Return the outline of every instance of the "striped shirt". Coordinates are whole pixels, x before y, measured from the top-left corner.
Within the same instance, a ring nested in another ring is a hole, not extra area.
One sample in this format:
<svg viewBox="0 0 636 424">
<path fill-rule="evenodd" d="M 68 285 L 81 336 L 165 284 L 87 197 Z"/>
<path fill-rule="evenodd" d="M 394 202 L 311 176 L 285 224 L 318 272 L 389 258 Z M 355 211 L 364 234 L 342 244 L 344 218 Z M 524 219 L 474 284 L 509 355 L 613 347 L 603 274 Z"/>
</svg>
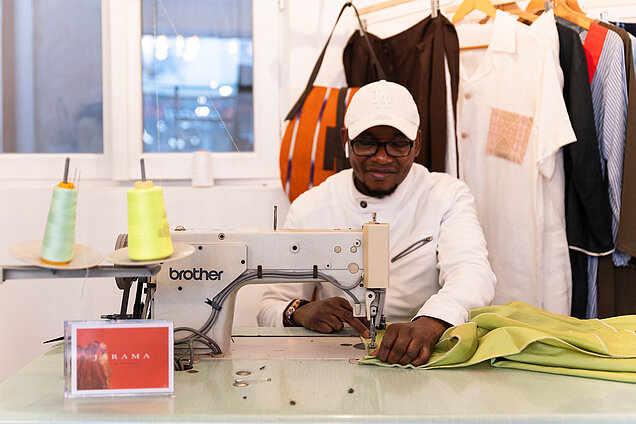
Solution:
<svg viewBox="0 0 636 424">
<path fill-rule="evenodd" d="M 608 180 L 610 205 L 612 212 L 612 231 L 614 242 L 617 234 L 620 212 L 625 134 L 627 110 L 627 84 L 625 72 L 625 58 L 622 40 L 617 34 L 593 22 L 585 38 L 584 47 L 588 52 L 598 39 L 605 34 L 605 38 L 591 84 L 592 96 L 602 169 Z M 589 287 L 588 298 L 588 318 L 594 318 L 597 314 L 597 282 L 596 265 L 597 258 L 590 258 L 588 278 Z M 625 260 L 620 252 L 615 252 L 613 258 L 615 264 L 619 265 Z"/>
</svg>

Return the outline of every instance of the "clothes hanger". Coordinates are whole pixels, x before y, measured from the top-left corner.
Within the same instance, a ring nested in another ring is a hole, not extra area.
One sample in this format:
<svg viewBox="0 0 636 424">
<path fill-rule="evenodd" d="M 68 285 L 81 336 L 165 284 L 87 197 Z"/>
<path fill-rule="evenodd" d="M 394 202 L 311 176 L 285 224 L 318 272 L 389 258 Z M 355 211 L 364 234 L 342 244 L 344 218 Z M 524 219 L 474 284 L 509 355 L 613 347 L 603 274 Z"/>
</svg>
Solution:
<svg viewBox="0 0 636 424">
<path fill-rule="evenodd" d="M 585 13 L 579 5 L 577 0 L 565 0 L 566 5 L 572 10 L 580 14 L 585 15 Z"/>
<path fill-rule="evenodd" d="M 486 14 L 486 19 L 496 17 L 496 10 L 493 4 L 488 0 L 464 0 L 459 6 L 452 20 L 454 25 L 471 12 L 475 10 L 478 10 Z M 473 45 L 469 43 L 465 45 L 461 45 L 461 39 L 460 42 L 460 50 L 467 50 L 488 48 L 488 44 L 479 44 Z M 485 23 L 484 19 L 481 23 Z"/>
<path fill-rule="evenodd" d="M 529 13 L 537 14 L 537 12 L 542 12 L 546 10 L 545 2 L 546 4 L 547 2 L 548 1 L 540 0 L 530 0 L 526 7 L 525 11 Z"/>
<path fill-rule="evenodd" d="M 526 12 L 534 13 L 538 11 L 547 10 L 552 3 L 555 15 L 565 19 L 585 29 L 589 29 L 593 19 L 571 9 L 567 4 L 567 0 L 556 0 L 552 1 L 546 0 L 542 6 L 542 0 L 531 0 L 526 8 Z"/>
<path fill-rule="evenodd" d="M 591 24 L 594 20 L 588 17 L 584 13 L 580 13 L 570 8 L 568 0 L 554 0 L 554 12 L 556 15 L 566 19 L 586 29 L 589 29 Z"/>
<path fill-rule="evenodd" d="M 492 3 L 488 0 L 464 0 L 460 5 L 452 20 L 453 24 L 457 23 L 462 19 L 468 14 L 474 10 L 478 10 L 484 13 L 488 16 L 494 18 L 496 14 L 496 10 Z"/>
<path fill-rule="evenodd" d="M 532 13 L 527 12 L 522 9 L 514 2 L 510 2 L 508 3 L 503 3 L 495 5 L 495 9 L 496 8 L 515 15 L 524 20 L 528 22 L 533 22 L 539 17 Z"/>
</svg>

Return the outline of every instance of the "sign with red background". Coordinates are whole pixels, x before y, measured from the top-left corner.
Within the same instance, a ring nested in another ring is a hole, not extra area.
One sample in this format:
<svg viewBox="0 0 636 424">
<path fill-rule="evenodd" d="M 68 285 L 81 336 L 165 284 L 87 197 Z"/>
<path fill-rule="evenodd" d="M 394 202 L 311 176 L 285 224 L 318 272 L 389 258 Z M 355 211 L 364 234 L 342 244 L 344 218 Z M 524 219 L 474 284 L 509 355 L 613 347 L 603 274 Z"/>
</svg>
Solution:
<svg viewBox="0 0 636 424">
<path fill-rule="evenodd" d="M 113 328 L 77 329 L 77 344 L 86 347 L 93 341 L 97 341 L 106 348 L 104 353 L 100 349 L 100 356 L 105 354 L 112 371 L 109 389 L 123 389 L 146 388 L 168 387 L 169 381 L 168 371 L 165 365 L 168 360 L 169 351 L 168 346 L 168 328 Z"/>
<path fill-rule="evenodd" d="M 71 343 L 65 344 L 69 350 L 66 354 L 70 361 L 67 372 L 73 370 L 69 380 L 72 392 L 66 395 L 102 395 L 125 394 L 171 393 L 173 389 L 173 372 L 172 348 L 173 336 L 172 323 L 168 321 L 145 321 L 109 322 L 67 322 L 67 335 L 71 337 Z"/>
</svg>

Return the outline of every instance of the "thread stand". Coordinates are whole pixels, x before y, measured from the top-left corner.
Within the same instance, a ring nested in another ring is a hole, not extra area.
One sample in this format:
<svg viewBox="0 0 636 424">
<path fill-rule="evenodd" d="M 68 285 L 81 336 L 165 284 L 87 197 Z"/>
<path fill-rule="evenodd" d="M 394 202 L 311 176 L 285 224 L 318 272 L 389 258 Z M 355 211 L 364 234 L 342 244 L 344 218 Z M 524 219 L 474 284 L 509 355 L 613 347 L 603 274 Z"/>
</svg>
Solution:
<svg viewBox="0 0 636 424">
<path fill-rule="evenodd" d="M 134 278 L 151 277 L 157 274 L 160 270 L 162 266 L 141 266 L 137 267 L 123 266 L 97 266 L 86 269 L 54 269 L 25 265 L 5 265 L 0 267 L 0 283 L 8 280 L 23 279 L 62 278 L 102 278 L 106 277 L 121 278 Z"/>
<path fill-rule="evenodd" d="M 158 264 L 183 259 L 192 255 L 195 251 L 194 247 L 188 244 L 182 243 L 173 243 L 173 253 L 166 257 L 153 260 L 136 260 L 130 259 L 127 247 L 118 248 L 107 255 L 105 259 L 113 264 L 121 266 L 145 266 Z"/>
</svg>

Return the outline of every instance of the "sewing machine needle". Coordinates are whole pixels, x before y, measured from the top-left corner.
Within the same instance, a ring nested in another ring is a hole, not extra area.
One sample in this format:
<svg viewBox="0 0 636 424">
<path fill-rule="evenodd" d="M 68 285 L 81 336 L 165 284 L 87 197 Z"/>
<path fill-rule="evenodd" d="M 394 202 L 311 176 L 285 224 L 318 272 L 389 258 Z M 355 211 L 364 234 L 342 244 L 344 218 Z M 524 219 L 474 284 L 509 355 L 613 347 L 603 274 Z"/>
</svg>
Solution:
<svg viewBox="0 0 636 424">
<path fill-rule="evenodd" d="M 369 348 L 374 349 L 376 346 L 375 342 L 376 340 L 376 335 L 375 320 L 375 316 L 372 316 L 370 322 L 370 336 L 371 340 L 369 344 Z"/>
</svg>

